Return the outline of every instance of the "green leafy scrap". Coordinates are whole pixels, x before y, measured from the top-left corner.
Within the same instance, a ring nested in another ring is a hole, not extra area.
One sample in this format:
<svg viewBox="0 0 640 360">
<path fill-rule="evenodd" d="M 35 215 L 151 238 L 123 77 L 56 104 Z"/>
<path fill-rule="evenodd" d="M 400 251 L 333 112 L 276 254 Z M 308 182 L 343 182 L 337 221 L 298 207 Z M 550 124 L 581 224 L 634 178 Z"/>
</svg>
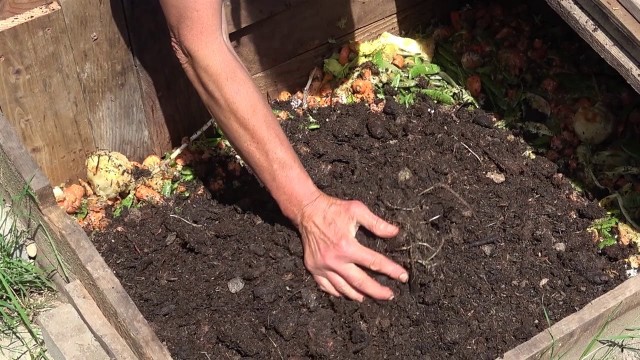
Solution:
<svg viewBox="0 0 640 360">
<path fill-rule="evenodd" d="M 124 209 L 130 209 L 133 205 L 135 201 L 135 193 L 136 192 L 132 191 L 114 208 L 113 215 L 115 217 L 119 217 Z"/>
<path fill-rule="evenodd" d="M 598 248 L 602 249 L 605 247 L 615 245 L 617 242 L 617 236 L 615 230 L 620 220 L 611 213 L 603 218 L 595 220 L 592 224 L 588 229 L 590 231 L 595 231 L 597 234 L 600 240 L 598 244 Z"/>
</svg>

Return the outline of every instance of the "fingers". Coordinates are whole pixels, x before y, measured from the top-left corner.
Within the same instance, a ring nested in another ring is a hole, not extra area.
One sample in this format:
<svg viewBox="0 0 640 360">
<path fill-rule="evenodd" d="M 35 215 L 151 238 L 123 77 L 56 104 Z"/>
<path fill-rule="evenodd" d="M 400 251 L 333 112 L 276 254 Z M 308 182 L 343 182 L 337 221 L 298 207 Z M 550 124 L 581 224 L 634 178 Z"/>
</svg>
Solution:
<svg viewBox="0 0 640 360">
<path fill-rule="evenodd" d="M 355 301 L 361 302 L 364 301 L 364 295 L 360 292 L 352 287 L 349 283 L 338 274 L 334 272 L 327 273 L 327 278 L 338 292 L 343 295 Z"/>
<path fill-rule="evenodd" d="M 382 300 L 392 300 L 394 296 L 392 290 L 380 284 L 369 276 L 361 269 L 355 265 L 351 265 L 349 270 L 345 271 L 342 275 L 348 284 L 350 284 L 354 290 L 375 299 Z"/>
<path fill-rule="evenodd" d="M 388 238 L 392 237 L 398 234 L 399 228 L 385 221 L 370 211 L 366 205 L 358 201 L 354 201 L 352 205 L 355 217 L 357 222 L 379 237 Z"/>
<path fill-rule="evenodd" d="M 331 283 L 329 280 L 321 276 L 315 275 L 313 277 L 318 284 L 321 290 L 325 291 L 331 295 L 338 297 L 342 297 L 342 294 L 339 293 Z"/>
<path fill-rule="evenodd" d="M 373 271 L 381 273 L 405 283 L 408 279 L 408 274 L 406 270 L 398 264 L 387 257 L 373 250 L 359 244 L 358 243 L 358 248 L 352 252 L 352 256 L 351 258 L 354 263 L 365 267 Z"/>
</svg>

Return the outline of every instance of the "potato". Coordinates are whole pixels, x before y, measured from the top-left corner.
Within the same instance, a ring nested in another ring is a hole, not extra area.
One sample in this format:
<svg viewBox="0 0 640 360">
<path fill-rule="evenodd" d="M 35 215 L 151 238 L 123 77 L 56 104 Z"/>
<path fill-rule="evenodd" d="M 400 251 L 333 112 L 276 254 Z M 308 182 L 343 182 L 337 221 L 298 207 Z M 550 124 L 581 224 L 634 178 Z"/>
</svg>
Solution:
<svg viewBox="0 0 640 360">
<path fill-rule="evenodd" d="M 90 155 L 86 162 L 88 182 L 93 188 L 95 194 L 104 199 L 114 199 L 123 193 L 131 191 L 133 186 L 132 165 L 130 161 L 122 154 L 118 152 L 101 151 L 97 151 Z"/>
</svg>

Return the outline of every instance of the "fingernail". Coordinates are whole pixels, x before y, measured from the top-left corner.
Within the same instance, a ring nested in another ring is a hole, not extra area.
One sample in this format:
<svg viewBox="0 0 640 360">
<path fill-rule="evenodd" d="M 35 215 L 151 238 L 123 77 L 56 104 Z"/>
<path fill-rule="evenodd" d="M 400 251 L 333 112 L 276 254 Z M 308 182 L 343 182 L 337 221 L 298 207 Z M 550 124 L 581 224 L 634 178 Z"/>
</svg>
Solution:
<svg viewBox="0 0 640 360">
<path fill-rule="evenodd" d="M 406 273 L 404 273 L 400 275 L 399 278 L 400 281 L 403 282 L 403 283 L 408 281 L 408 274 Z"/>
<path fill-rule="evenodd" d="M 392 294 L 388 299 L 389 301 L 393 300 L 395 296 Z"/>
</svg>

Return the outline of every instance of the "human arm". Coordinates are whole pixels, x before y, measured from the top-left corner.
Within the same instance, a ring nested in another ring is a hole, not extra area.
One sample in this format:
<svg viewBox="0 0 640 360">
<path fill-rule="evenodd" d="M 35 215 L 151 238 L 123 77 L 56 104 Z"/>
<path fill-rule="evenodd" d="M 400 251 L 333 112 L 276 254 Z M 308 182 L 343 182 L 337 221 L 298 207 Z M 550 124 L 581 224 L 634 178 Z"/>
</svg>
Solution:
<svg viewBox="0 0 640 360">
<path fill-rule="evenodd" d="M 305 265 L 322 289 L 336 296 L 343 296 L 362 301 L 364 294 L 379 299 L 390 299 L 393 293 L 369 277 L 359 266 L 363 266 L 385 274 L 395 279 L 406 281 L 406 271 L 390 259 L 359 244 L 354 235 L 361 224 L 380 237 L 391 237 L 397 234 L 398 229 L 375 215 L 359 201 L 345 201 L 331 197 L 319 190 L 303 167 L 267 103 L 228 41 L 221 0 L 160 0 L 172 37 L 172 45 L 187 75 L 209 111 L 214 117 L 234 148 L 265 186 L 276 201 L 282 211 L 300 231 L 305 252 Z"/>
</svg>

